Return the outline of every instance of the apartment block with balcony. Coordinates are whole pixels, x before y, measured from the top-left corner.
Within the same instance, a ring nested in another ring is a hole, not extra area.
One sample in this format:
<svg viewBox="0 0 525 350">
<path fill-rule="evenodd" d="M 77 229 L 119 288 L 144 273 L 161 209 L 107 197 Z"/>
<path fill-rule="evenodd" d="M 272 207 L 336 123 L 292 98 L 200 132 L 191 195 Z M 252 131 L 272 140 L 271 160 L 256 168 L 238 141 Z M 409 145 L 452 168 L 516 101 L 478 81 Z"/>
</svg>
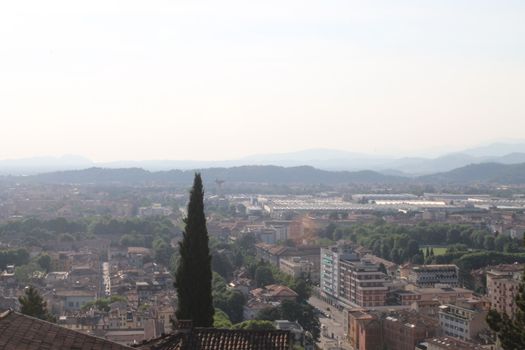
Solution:
<svg viewBox="0 0 525 350">
<path fill-rule="evenodd" d="M 339 289 L 340 273 L 340 260 L 359 261 L 358 255 L 348 246 L 333 246 L 328 248 L 321 248 L 320 255 L 320 286 L 321 296 L 326 302 L 334 303 L 338 300 L 340 293 Z"/>
<path fill-rule="evenodd" d="M 388 288 L 385 284 L 387 282 L 385 274 L 379 270 L 379 266 L 366 260 L 356 261 L 341 260 L 339 270 L 339 298 L 353 305 L 364 307 L 373 307 L 385 305 Z"/>
<path fill-rule="evenodd" d="M 496 266 L 486 273 L 487 281 L 487 295 L 491 303 L 491 307 L 501 313 L 506 313 L 511 318 L 513 318 L 517 307 L 515 303 L 515 299 L 518 292 L 521 278 L 523 271 L 523 265 L 513 264 L 511 265 L 502 265 Z"/>
<path fill-rule="evenodd" d="M 436 285 L 446 285 L 452 287 L 459 287 L 459 269 L 456 265 L 450 264 L 444 265 L 427 265 L 413 266 L 409 272 L 408 276 L 408 280 L 419 287 L 436 287 Z"/>
</svg>

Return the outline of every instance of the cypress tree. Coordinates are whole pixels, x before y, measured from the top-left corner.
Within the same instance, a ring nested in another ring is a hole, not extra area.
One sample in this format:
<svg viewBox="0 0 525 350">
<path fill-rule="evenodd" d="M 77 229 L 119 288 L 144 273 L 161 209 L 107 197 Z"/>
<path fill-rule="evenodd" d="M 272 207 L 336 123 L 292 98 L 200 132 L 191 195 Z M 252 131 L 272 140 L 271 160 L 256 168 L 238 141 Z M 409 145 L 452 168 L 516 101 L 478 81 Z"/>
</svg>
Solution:
<svg viewBox="0 0 525 350">
<path fill-rule="evenodd" d="M 196 172 L 189 200 L 187 215 L 184 221 L 185 227 L 182 240 L 179 244 L 180 257 L 175 276 L 175 286 L 178 297 L 178 306 L 175 317 L 180 320 L 192 320 L 195 327 L 211 327 L 213 323 L 214 308 L 212 298 L 212 281 L 211 258 L 208 243 L 208 235 L 204 210 L 202 180 L 200 174 Z"/>
</svg>

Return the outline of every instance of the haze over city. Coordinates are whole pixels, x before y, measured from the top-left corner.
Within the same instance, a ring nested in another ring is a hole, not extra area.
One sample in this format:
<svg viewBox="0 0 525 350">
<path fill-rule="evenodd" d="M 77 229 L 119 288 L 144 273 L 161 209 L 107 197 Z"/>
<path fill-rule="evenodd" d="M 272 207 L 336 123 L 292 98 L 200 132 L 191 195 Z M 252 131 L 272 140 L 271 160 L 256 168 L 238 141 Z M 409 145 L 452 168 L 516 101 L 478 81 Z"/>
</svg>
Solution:
<svg viewBox="0 0 525 350">
<path fill-rule="evenodd" d="M 287 152 L 315 148 L 325 148 L 373 154 L 437 154 L 501 140 L 522 140 L 525 127 L 525 90 L 521 87 L 525 77 L 525 30 L 523 1 L 406 1 L 365 3 L 358 1 L 268 1 L 258 4 L 242 1 L 153 1 L 92 1 L 81 4 L 69 1 L 19 1 L 0 4 L 0 116 L 4 132 L 0 140 L 0 159 L 50 155 L 77 154 L 99 161 L 159 159 L 227 160 L 254 154 Z"/>
<path fill-rule="evenodd" d="M 281 1 L 141 0 L 21 0 L 0 2 L 0 350 L 174 350 L 525 350 L 525 0 L 444 0 L 289 0 Z"/>
</svg>

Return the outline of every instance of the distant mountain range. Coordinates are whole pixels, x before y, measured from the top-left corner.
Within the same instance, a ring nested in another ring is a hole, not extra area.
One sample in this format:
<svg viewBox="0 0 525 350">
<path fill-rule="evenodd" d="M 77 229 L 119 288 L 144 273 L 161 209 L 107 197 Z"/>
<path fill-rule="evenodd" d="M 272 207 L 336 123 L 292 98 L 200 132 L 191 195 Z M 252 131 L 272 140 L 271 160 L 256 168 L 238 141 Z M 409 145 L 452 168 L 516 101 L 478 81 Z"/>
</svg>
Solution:
<svg viewBox="0 0 525 350">
<path fill-rule="evenodd" d="M 427 183 L 469 184 L 480 183 L 507 184 L 525 184 L 525 163 L 504 165 L 496 163 L 482 163 L 469 165 L 447 172 L 424 176 L 418 178 L 419 181 Z"/>
<path fill-rule="evenodd" d="M 206 168 L 200 170 L 207 185 L 217 180 L 223 180 L 228 183 L 247 184 L 300 185 L 383 184 L 381 185 L 409 184 L 525 184 L 525 163 L 508 165 L 495 163 L 483 163 L 465 166 L 446 172 L 416 177 L 407 177 L 392 175 L 387 175 L 373 171 L 330 171 L 317 169 L 310 166 L 290 167 L 268 166 L 247 166 L 224 168 Z M 0 177 L 0 181 L 10 181 L 40 183 L 66 184 L 131 185 L 166 184 L 190 185 L 192 180 L 195 170 L 174 170 L 153 172 L 138 168 L 113 169 L 101 168 L 88 168 L 90 169 L 53 172 L 27 176 L 8 176 Z"/>
<path fill-rule="evenodd" d="M 207 168 L 199 170 L 207 184 L 219 179 L 231 183 L 282 184 L 288 185 L 295 184 L 303 184 L 307 185 L 320 184 L 330 185 L 352 183 L 359 184 L 392 183 L 405 181 L 406 178 L 386 175 L 372 171 L 360 171 L 356 172 L 320 170 L 309 166 L 291 167 L 267 166 L 243 166 L 227 168 Z M 114 169 L 102 168 L 88 168 L 90 169 L 54 172 L 15 178 L 21 181 L 42 183 L 79 184 L 122 184 L 127 185 L 150 184 L 191 184 L 195 170 L 175 170 L 152 172 L 137 168 Z"/>
<path fill-rule="evenodd" d="M 151 171 L 166 171 L 174 169 L 188 170 L 210 168 L 227 168 L 251 165 L 271 165 L 285 167 L 310 166 L 318 169 L 334 171 L 353 171 L 372 170 L 386 175 L 405 176 L 419 176 L 449 171 L 472 164 L 486 163 L 517 164 L 525 162 L 525 143 L 495 143 L 490 145 L 469 149 L 454 153 L 446 154 L 435 158 L 415 157 L 394 157 L 373 155 L 326 149 L 313 149 L 287 153 L 256 155 L 233 160 L 217 161 L 165 160 L 94 162 L 84 157 L 71 155 L 60 157 L 46 157 L 6 160 L 0 160 L 0 174 L 27 175 L 57 171 L 85 169 L 91 167 L 117 169 L 126 168 L 139 168 Z"/>
</svg>

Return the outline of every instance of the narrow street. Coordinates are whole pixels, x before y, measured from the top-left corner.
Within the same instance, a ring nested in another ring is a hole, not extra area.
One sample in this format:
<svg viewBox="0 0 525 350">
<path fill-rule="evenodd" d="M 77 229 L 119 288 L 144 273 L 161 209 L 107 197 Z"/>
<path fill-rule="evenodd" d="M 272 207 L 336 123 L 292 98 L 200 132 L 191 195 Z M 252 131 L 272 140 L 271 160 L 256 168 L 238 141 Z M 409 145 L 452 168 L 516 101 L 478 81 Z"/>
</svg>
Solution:
<svg viewBox="0 0 525 350">
<path fill-rule="evenodd" d="M 109 262 L 103 262 L 102 266 L 103 280 L 104 295 L 106 296 L 110 296 L 111 294 L 111 286 L 110 271 L 110 267 Z"/>
<path fill-rule="evenodd" d="M 308 301 L 310 304 L 325 314 L 320 316 L 321 328 L 321 336 L 318 345 L 321 349 L 329 350 L 330 349 L 341 349 L 350 350 L 352 349 L 349 344 L 345 341 L 344 334 L 343 320 L 344 320 L 343 312 L 338 310 L 325 302 L 315 297 L 311 297 Z"/>
</svg>

